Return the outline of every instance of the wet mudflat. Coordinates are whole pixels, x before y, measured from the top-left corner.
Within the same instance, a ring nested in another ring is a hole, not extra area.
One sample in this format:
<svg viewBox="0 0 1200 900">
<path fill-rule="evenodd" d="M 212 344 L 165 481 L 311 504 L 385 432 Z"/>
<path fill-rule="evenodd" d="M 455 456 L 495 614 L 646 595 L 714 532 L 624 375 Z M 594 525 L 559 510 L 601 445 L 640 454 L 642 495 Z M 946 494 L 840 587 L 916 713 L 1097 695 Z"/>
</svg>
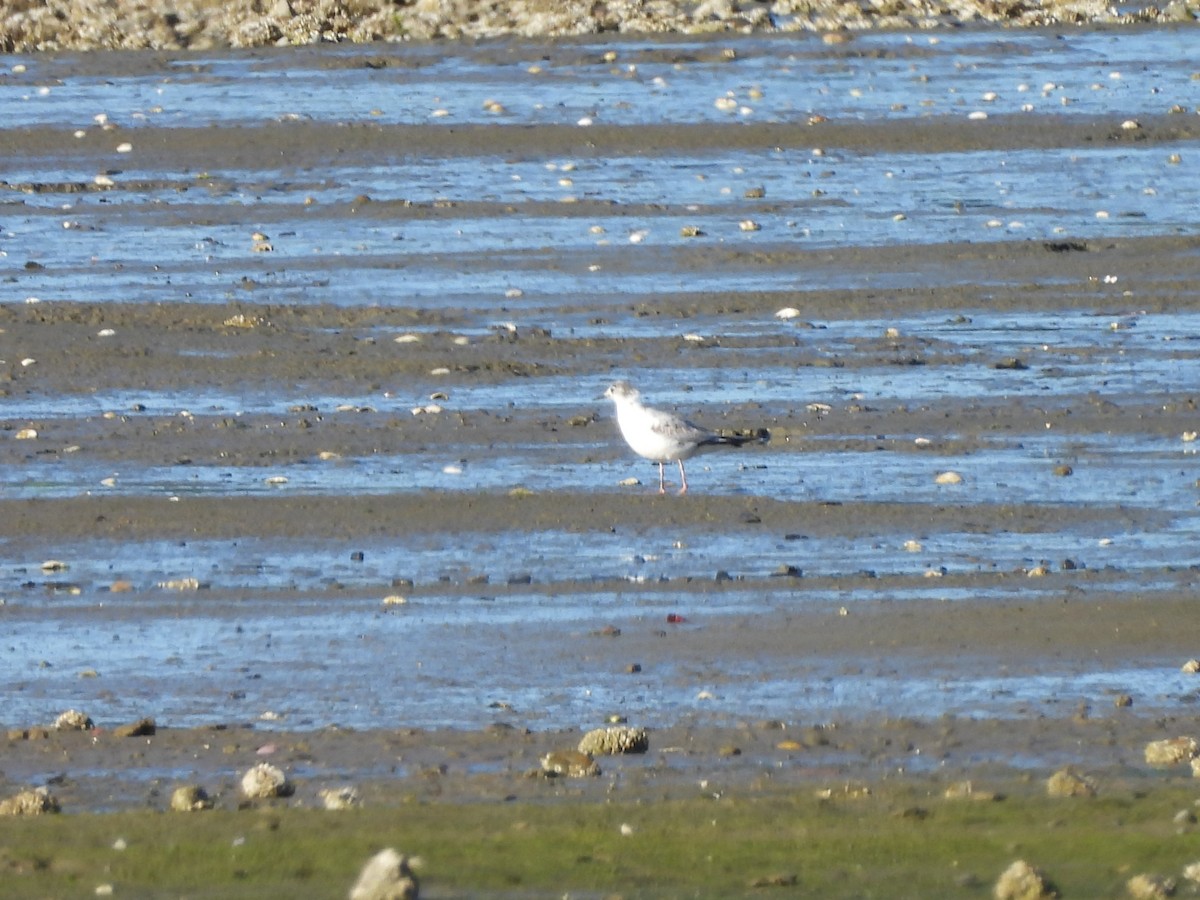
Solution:
<svg viewBox="0 0 1200 900">
<path fill-rule="evenodd" d="M 12 786 L 53 782 L 68 809 L 161 806 L 169 783 L 199 780 L 234 805 L 236 774 L 265 755 L 291 768 L 307 798 L 325 784 L 352 779 L 381 803 L 401 796 L 540 799 L 547 785 L 524 777 L 540 756 L 615 715 L 651 729 L 652 755 L 607 764 L 630 799 L 689 791 L 716 768 L 742 787 L 883 778 L 1042 774 L 1068 762 L 1137 781 L 1144 742 L 1192 729 L 1198 685 L 1179 665 L 1198 653 L 1194 638 L 1200 289 L 1194 169 L 1200 123 L 1188 32 L 875 35 L 833 47 L 808 38 L 359 49 L 212 54 L 24 57 L 0 79 L 0 263 L 0 616 L 6 727 L 48 723 L 66 707 L 86 709 L 102 732 L 8 743 L 0 780 Z M 656 468 L 630 455 L 599 395 L 618 376 L 712 428 L 771 430 L 771 443 L 692 461 L 688 496 L 656 496 Z M 108 727 L 152 715 L 160 733 L 134 750 Z M 579 791 L 616 790 L 611 776 Z"/>
</svg>

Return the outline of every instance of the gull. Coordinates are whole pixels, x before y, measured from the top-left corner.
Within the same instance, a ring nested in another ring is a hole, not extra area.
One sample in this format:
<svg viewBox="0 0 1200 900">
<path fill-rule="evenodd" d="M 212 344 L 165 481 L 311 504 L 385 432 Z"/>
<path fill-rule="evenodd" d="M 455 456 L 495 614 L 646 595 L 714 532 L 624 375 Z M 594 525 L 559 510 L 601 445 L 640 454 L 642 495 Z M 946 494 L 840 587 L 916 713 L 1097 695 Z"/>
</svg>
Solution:
<svg viewBox="0 0 1200 900">
<path fill-rule="evenodd" d="M 722 435 L 704 429 L 673 413 L 645 406 L 638 390 L 627 381 L 621 380 L 609 386 L 604 395 L 615 403 L 618 424 L 623 437 L 633 451 L 643 457 L 658 463 L 660 478 L 659 493 L 665 493 L 664 463 L 671 461 L 678 462 L 682 486 L 679 493 L 687 493 L 688 487 L 683 461 L 703 450 L 718 446 L 739 447 L 748 442 L 769 440 L 769 433 L 762 428 L 754 436 Z"/>
</svg>

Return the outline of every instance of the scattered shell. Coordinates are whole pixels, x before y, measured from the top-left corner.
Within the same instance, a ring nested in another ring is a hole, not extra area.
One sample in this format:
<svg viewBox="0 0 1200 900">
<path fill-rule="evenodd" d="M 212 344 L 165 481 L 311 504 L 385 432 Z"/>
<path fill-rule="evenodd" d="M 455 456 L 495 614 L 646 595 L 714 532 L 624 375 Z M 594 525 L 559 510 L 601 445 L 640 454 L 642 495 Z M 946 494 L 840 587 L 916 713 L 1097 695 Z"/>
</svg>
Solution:
<svg viewBox="0 0 1200 900">
<path fill-rule="evenodd" d="M 953 471 L 947 471 L 938 474 L 935 478 L 935 482 L 940 485 L 956 485 L 962 483 L 963 478 L 960 473 Z"/>
<path fill-rule="evenodd" d="M 1196 758 L 1200 750 L 1200 746 L 1194 738 L 1183 736 L 1149 742 L 1144 749 L 1145 762 L 1149 765 L 1157 767 L 1166 767 L 1181 764 Z"/>
<path fill-rule="evenodd" d="M 273 475 L 275 476 L 270 476 L 264 479 L 264 483 L 271 485 L 280 485 L 287 484 L 289 480 L 287 476 L 279 475 Z"/>
<path fill-rule="evenodd" d="M 294 792 L 294 788 L 282 770 L 277 767 L 267 763 L 261 763 L 246 771 L 241 780 L 242 791 L 249 799 L 261 799 L 290 796 Z"/>
<path fill-rule="evenodd" d="M 157 586 L 163 589 L 178 591 L 191 591 L 200 590 L 201 584 L 197 578 L 192 578 L 173 579 L 158 582 Z"/>
<path fill-rule="evenodd" d="M 778 310 L 774 315 L 777 318 L 784 320 L 800 317 L 801 313 L 797 308 L 791 307 L 785 307 Z"/>
<path fill-rule="evenodd" d="M 384 597 L 382 602 L 384 606 L 398 606 L 407 604 L 407 598 L 401 595 L 394 594 Z"/>
<path fill-rule="evenodd" d="M 58 560 L 51 559 L 45 561 L 40 565 L 43 572 L 55 572 L 64 571 L 69 568 L 68 563 Z"/>
<path fill-rule="evenodd" d="M 595 729 L 585 734 L 578 745 L 579 752 L 591 756 L 610 755 L 632 753 L 646 753 L 649 745 L 646 729 L 629 726 L 611 726 Z"/>
<path fill-rule="evenodd" d="M 116 334 L 115 330 L 111 328 L 104 328 L 97 332 L 97 337 L 111 337 Z"/>
<path fill-rule="evenodd" d="M 132 152 L 134 146 L 129 142 L 124 142 L 117 145 L 115 149 L 117 153 L 124 154 Z"/>
<path fill-rule="evenodd" d="M 176 788 L 172 793 L 169 806 L 170 810 L 176 812 L 192 812 L 212 809 L 214 804 L 204 788 L 198 785 L 184 785 Z"/>
<path fill-rule="evenodd" d="M 421 406 L 414 407 L 411 411 L 412 415 L 433 414 L 438 414 L 443 412 L 443 407 L 437 404 L 432 403 Z"/>
<path fill-rule="evenodd" d="M 401 344 L 416 343 L 420 342 L 422 339 L 420 335 L 412 333 L 405 333 L 394 338 L 394 342 Z"/>
<path fill-rule="evenodd" d="M 37 815 L 60 812 L 60 805 L 50 792 L 48 788 L 43 786 L 30 790 L 23 791 L 0 802 L 0 816 L 18 816 Z"/>
<path fill-rule="evenodd" d="M 89 730 L 94 727 L 92 719 L 82 712 L 74 709 L 69 709 L 58 716 L 54 723 L 54 728 L 61 731 L 80 731 Z"/>
<path fill-rule="evenodd" d="M 904 542 L 903 549 L 908 552 L 915 553 L 920 552 L 924 549 L 922 543 L 916 540 L 911 539 Z"/>
<path fill-rule="evenodd" d="M 1026 570 L 1026 577 L 1043 577 L 1050 574 L 1050 569 L 1045 565 L 1039 565 Z"/>
<path fill-rule="evenodd" d="M 1122 122 L 1121 127 L 1124 130 L 1138 130 L 1142 127 L 1137 120 L 1130 119 Z"/>
<path fill-rule="evenodd" d="M 680 236 L 686 238 L 704 236 L 704 232 L 697 226 L 691 225 L 682 226 L 680 230 Z"/>
<path fill-rule="evenodd" d="M 1187 431 L 1182 434 L 1181 439 L 1184 442 L 1192 442 L 1196 441 L 1198 436 L 1198 432 L 1194 431 Z"/>
<path fill-rule="evenodd" d="M 418 897 L 419 885 L 413 869 L 417 864 L 417 860 L 411 860 L 390 847 L 379 852 L 367 862 L 349 893 L 349 900 L 414 900 Z"/>
<path fill-rule="evenodd" d="M 573 750 L 553 751 L 545 755 L 541 760 L 542 771 L 552 776 L 581 777 L 592 777 L 601 775 L 600 769 L 589 754 Z"/>
<path fill-rule="evenodd" d="M 748 232 L 756 232 L 761 230 L 761 225 L 753 220 L 746 219 L 739 222 L 739 227 L 741 231 Z"/>
<path fill-rule="evenodd" d="M 1041 872 L 1023 860 L 1016 860 L 1000 876 L 994 888 L 993 895 L 997 900 L 1039 900 L 1057 897 L 1057 893 L 1047 881 Z"/>
<path fill-rule="evenodd" d="M 361 801 L 356 789 L 350 785 L 345 787 L 324 789 L 318 793 L 325 810 L 336 811 L 349 809 L 361 805 Z"/>
<path fill-rule="evenodd" d="M 223 322 L 223 327 L 248 328 L 253 328 L 264 323 L 263 318 L 256 316 L 247 316 L 241 312 L 225 319 Z"/>
<path fill-rule="evenodd" d="M 979 790 L 971 781 L 967 780 L 951 784 L 944 790 L 944 797 L 949 800 L 961 800 L 965 799 L 983 801 L 996 801 L 1002 796 L 991 791 Z"/>
<path fill-rule="evenodd" d="M 1200 672 L 1200 660 L 1193 658 L 1184 663 L 1180 670 L 1183 672 L 1193 674 Z"/>
<path fill-rule="evenodd" d="M 30 427 L 29 427 L 18 430 L 14 437 L 19 440 L 32 440 L 38 438 L 38 431 Z"/>
<path fill-rule="evenodd" d="M 1047 781 L 1047 794 L 1052 797 L 1091 797 L 1096 795 L 1097 791 L 1094 780 L 1070 765 L 1054 773 Z"/>
</svg>

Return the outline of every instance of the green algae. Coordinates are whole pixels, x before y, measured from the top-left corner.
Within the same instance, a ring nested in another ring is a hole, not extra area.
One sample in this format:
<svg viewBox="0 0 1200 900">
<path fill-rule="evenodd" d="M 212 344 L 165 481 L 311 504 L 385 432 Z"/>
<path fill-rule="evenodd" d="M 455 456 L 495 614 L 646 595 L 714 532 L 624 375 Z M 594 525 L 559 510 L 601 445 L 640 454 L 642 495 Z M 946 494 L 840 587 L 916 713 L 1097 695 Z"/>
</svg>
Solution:
<svg viewBox="0 0 1200 900">
<path fill-rule="evenodd" d="M 1142 871 L 1174 876 L 1200 856 L 1192 826 L 1176 816 L 1193 805 L 1195 789 L 1180 781 L 1086 799 L 1052 799 L 1027 784 L 1001 800 L 944 799 L 938 789 L 908 784 L 822 797 L 806 791 L 764 796 L 658 802 L 410 804 L 335 812 L 281 806 L 187 814 L 148 811 L 49 816 L 0 822 L 0 869 L 6 898 L 93 896 L 97 887 L 109 884 L 117 897 L 343 897 L 366 858 L 388 845 L 422 859 L 423 896 L 432 897 L 730 897 L 768 894 L 832 897 L 885 897 L 988 896 L 999 873 L 1017 857 L 1045 870 L 1063 897 L 1123 896 L 1125 880 Z"/>
</svg>

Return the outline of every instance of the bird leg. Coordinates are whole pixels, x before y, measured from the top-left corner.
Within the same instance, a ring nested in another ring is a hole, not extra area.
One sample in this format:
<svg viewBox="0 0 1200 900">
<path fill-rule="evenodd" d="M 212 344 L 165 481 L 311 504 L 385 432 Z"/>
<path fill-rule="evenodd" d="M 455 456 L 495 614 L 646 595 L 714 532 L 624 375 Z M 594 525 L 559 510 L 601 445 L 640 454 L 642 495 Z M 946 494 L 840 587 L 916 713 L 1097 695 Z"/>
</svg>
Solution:
<svg viewBox="0 0 1200 900">
<path fill-rule="evenodd" d="M 682 495 L 688 491 L 688 487 L 685 474 L 683 460 L 679 458 L 678 462 L 680 473 L 682 486 L 679 492 Z"/>
<path fill-rule="evenodd" d="M 662 462 L 659 462 L 660 483 L 659 492 L 661 494 L 666 494 L 665 486 L 664 467 Z"/>
</svg>

